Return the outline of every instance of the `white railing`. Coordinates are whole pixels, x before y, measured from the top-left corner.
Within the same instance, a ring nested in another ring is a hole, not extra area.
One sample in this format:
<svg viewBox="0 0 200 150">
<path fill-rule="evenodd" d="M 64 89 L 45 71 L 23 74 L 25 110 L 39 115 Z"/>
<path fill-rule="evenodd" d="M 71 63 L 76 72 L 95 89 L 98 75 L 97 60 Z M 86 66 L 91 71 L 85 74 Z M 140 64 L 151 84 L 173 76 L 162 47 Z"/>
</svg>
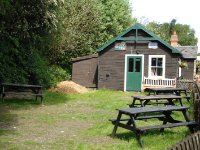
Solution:
<svg viewBox="0 0 200 150">
<path fill-rule="evenodd" d="M 146 77 L 144 77 L 143 84 L 143 86 L 149 86 L 164 87 L 174 87 L 176 84 L 176 79 L 170 79 L 166 78 L 162 79 L 154 79 Z"/>
</svg>

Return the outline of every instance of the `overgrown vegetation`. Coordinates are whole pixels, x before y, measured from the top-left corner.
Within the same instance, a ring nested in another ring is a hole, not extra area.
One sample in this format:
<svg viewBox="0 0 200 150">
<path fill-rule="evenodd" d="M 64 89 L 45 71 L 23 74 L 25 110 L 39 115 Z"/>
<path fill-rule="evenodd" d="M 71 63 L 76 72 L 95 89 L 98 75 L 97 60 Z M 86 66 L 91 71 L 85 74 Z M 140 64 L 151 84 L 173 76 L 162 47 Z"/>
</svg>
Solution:
<svg viewBox="0 0 200 150">
<path fill-rule="evenodd" d="M 71 0 L 66 1 L 64 0 L 15 0 L 17 1 L 9 0 L 2 0 L 0 3 L 0 32 L 1 36 L 0 49 L 0 82 L 15 82 L 35 84 L 41 84 L 47 87 L 53 85 L 60 80 L 64 80 L 66 76 L 70 76 L 71 68 L 71 58 L 85 55 L 95 53 L 96 49 L 108 40 L 115 36 L 128 27 L 134 22 L 132 18 L 128 0 L 81 0 L 77 1 Z M 55 77 L 52 71 L 49 71 L 52 65 L 58 67 L 54 70 L 60 70 L 55 74 L 60 77 Z M 67 71 L 60 71 L 61 68 Z"/>
<path fill-rule="evenodd" d="M 45 92 L 45 101 L 42 107 L 39 102 L 34 101 L 34 99 L 29 100 L 15 99 L 6 100 L 5 103 L 0 106 L 0 147 L 4 149 L 50 149 L 55 150 L 53 149 L 87 150 L 124 149 L 128 150 L 129 149 L 140 150 L 141 148 L 137 142 L 134 134 L 127 130 L 119 128 L 115 139 L 111 137 L 113 126 L 108 120 L 108 119 L 117 117 L 117 113 L 116 108 L 128 108 L 127 104 L 132 102 L 131 96 L 141 94 L 134 92 L 125 92 L 106 90 L 98 90 L 83 94 L 62 94 L 50 92 Z M 186 137 L 189 133 L 188 127 L 180 127 L 176 128 L 166 129 L 162 135 L 158 130 L 149 131 L 141 136 L 145 146 L 144 150 L 161 150 L 166 149 Z M 140 121 L 139 125 L 154 124 L 159 123 L 155 118 L 147 121 Z M 172 114 L 178 119 L 183 119 L 180 112 Z M 184 105 L 190 105 L 185 99 Z"/>
</svg>

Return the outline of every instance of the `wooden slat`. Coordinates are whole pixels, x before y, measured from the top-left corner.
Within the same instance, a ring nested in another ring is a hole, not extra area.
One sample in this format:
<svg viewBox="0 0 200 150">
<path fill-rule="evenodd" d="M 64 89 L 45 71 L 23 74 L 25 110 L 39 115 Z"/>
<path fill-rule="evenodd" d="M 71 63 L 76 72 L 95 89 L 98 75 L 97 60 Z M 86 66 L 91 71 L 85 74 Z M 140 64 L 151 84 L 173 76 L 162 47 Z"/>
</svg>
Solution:
<svg viewBox="0 0 200 150">
<path fill-rule="evenodd" d="M 151 116 L 144 116 L 135 118 L 135 120 L 143 120 L 148 119 L 159 118 L 163 118 L 166 116 L 162 115 L 155 115 Z M 120 121 L 128 121 L 131 119 L 129 118 L 124 118 L 120 119 Z M 114 122 L 118 121 L 117 120 L 116 118 L 114 119 L 109 119 L 109 121 Z"/>
<path fill-rule="evenodd" d="M 197 123 L 193 122 L 182 122 L 180 123 L 175 123 L 171 124 L 159 125 L 152 126 L 142 127 L 138 128 L 140 131 L 144 131 L 154 129 L 169 128 L 183 126 L 195 125 Z"/>
<path fill-rule="evenodd" d="M 174 145 L 170 148 L 167 150 L 200 150 L 200 131 L 199 131 L 195 133 L 191 135 L 190 135 L 186 138 L 175 145 Z"/>
</svg>

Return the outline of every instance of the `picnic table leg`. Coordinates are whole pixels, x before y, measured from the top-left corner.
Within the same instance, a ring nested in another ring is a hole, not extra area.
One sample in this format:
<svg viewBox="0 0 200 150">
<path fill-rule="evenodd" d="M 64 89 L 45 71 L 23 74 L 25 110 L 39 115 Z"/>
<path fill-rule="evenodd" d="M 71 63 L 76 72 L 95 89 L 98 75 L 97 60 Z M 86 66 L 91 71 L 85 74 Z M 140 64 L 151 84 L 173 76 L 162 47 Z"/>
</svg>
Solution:
<svg viewBox="0 0 200 150">
<path fill-rule="evenodd" d="M 133 100 L 132 104 L 129 105 L 130 108 L 135 107 L 136 100 L 133 96 Z"/>
<path fill-rule="evenodd" d="M 132 116 L 129 117 L 132 119 L 130 119 L 132 123 L 134 132 L 135 132 L 136 138 L 139 144 L 143 149 L 144 147 L 144 146 L 141 139 L 141 132 L 137 130 L 134 117 Z"/>
<path fill-rule="evenodd" d="M 171 105 L 175 105 L 173 101 L 173 99 L 167 99 L 167 100 L 170 106 Z"/>
<path fill-rule="evenodd" d="M 145 101 L 142 106 L 143 107 L 144 107 L 151 101 L 149 100 L 145 100 Z"/>
<path fill-rule="evenodd" d="M 166 116 L 165 117 L 163 121 L 163 125 L 167 124 L 168 121 L 167 120 L 168 117 L 171 113 L 164 112 L 162 113 Z M 164 132 L 164 128 L 162 128 L 161 127 L 160 132 Z"/>
<path fill-rule="evenodd" d="M 2 100 L 2 104 L 4 101 L 5 93 L 3 93 L 1 98 Z"/>
<path fill-rule="evenodd" d="M 3 104 L 3 94 L 1 94 L 1 101 Z"/>
<path fill-rule="evenodd" d="M 43 104 L 43 96 L 41 96 L 41 104 Z"/>
<path fill-rule="evenodd" d="M 115 123 L 115 125 L 112 132 L 112 137 L 114 137 L 116 133 L 118 126 L 119 123 L 121 118 L 122 114 L 123 113 L 119 112 L 117 119 Z"/>
<path fill-rule="evenodd" d="M 182 99 L 180 97 L 179 101 L 181 105 L 182 106 L 183 106 Z"/>
<path fill-rule="evenodd" d="M 181 122 L 181 121 L 173 119 L 172 115 L 171 117 L 172 111 L 168 111 L 170 112 L 164 112 L 162 113 L 166 116 L 165 117 L 163 121 L 163 125 L 167 124 L 168 122 L 171 123 L 177 123 Z M 164 130 L 164 128 L 162 128 L 161 127 L 160 132 L 163 132 Z"/>
<path fill-rule="evenodd" d="M 4 101 L 5 94 L 4 91 L 4 86 L 2 86 L 1 89 L 2 89 L 1 94 L 1 100 L 3 104 Z"/>
<path fill-rule="evenodd" d="M 190 120 L 186 112 L 186 110 L 182 110 L 182 112 L 186 121 L 189 122 L 190 122 Z M 192 126 L 188 126 L 191 133 L 194 133 L 194 128 Z"/>
</svg>

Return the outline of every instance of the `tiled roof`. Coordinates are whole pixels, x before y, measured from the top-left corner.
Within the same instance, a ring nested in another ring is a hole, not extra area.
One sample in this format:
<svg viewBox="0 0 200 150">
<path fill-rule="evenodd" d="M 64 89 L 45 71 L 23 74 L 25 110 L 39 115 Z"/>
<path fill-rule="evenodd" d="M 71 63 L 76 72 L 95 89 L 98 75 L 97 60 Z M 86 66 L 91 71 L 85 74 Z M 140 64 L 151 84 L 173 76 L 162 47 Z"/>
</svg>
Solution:
<svg viewBox="0 0 200 150">
<path fill-rule="evenodd" d="M 177 46 L 179 47 L 174 47 L 181 52 L 183 58 L 190 59 L 196 59 L 197 58 L 197 54 L 198 48 L 197 46 Z"/>
</svg>

